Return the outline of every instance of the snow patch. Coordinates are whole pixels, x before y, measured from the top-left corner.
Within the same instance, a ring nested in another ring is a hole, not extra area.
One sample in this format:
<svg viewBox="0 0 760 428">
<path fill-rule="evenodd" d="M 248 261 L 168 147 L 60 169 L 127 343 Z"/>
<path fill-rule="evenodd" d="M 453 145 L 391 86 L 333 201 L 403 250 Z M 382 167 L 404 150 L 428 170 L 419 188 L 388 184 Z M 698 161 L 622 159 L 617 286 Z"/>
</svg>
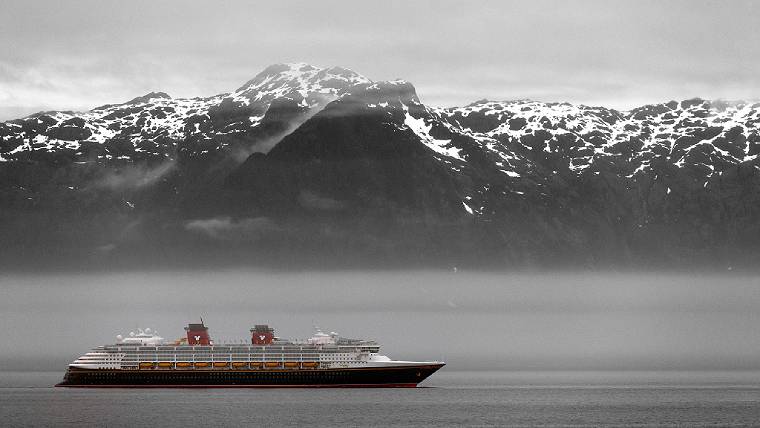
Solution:
<svg viewBox="0 0 760 428">
<path fill-rule="evenodd" d="M 414 118 L 409 112 L 408 106 L 402 104 L 405 114 L 404 124 L 418 136 L 423 144 L 437 153 L 442 155 L 460 160 L 465 161 L 460 155 L 458 148 L 452 147 L 446 147 L 452 140 L 438 140 L 433 138 L 429 133 L 433 125 L 425 124 L 424 118 Z"/>
</svg>

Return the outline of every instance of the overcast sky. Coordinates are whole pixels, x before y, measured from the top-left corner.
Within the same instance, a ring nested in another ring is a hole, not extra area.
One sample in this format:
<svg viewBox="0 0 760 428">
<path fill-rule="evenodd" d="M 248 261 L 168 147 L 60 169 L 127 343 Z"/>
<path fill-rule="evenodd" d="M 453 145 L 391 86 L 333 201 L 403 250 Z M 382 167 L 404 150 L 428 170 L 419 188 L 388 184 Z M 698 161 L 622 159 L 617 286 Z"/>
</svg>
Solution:
<svg viewBox="0 0 760 428">
<path fill-rule="evenodd" d="M 753 99 L 760 97 L 760 4 L 750 1 L 477 1 L 292 1 L 270 2 L 236 1 L 30 1 L 2 0 L 0 16 L 0 120 L 43 109 L 88 109 L 104 103 L 123 101 L 157 89 L 177 97 L 206 96 L 233 90 L 272 62 L 306 62 L 321 66 L 346 66 L 374 80 L 403 78 L 414 83 L 423 102 L 434 105 L 464 104 L 480 98 L 501 99 L 529 98 L 547 101 L 567 101 L 626 108 L 645 103 L 698 96 L 706 98 Z"/>
</svg>

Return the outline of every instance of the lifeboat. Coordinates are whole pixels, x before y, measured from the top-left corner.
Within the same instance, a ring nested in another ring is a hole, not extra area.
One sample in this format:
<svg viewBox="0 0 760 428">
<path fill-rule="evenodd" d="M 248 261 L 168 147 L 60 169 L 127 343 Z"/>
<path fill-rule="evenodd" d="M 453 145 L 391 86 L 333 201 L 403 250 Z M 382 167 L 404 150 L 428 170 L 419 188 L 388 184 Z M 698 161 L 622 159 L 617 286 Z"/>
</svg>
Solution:
<svg viewBox="0 0 760 428">
<path fill-rule="evenodd" d="M 213 367 L 220 368 L 228 367 L 229 363 L 227 362 L 214 362 L 213 365 Z"/>
<path fill-rule="evenodd" d="M 212 364 L 208 362 L 197 362 L 193 365 L 197 368 L 203 368 L 208 367 Z"/>
<path fill-rule="evenodd" d="M 263 363 L 259 362 L 251 362 L 250 365 L 253 368 L 261 368 Z"/>
<path fill-rule="evenodd" d="M 193 363 L 185 362 L 177 362 L 176 365 L 176 367 L 181 368 L 186 368 L 191 366 L 192 364 Z"/>
<path fill-rule="evenodd" d="M 150 362 L 142 362 L 139 364 L 139 368 L 142 369 L 147 369 L 152 368 L 154 367 L 154 363 Z"/>
<path fill-rule="evenodd" d="M 249 364 L 246 362 L 232 362 L 232 366 L 236 368 L 242 368 L 247 366 Z"/>
<path fill-rule="evenodd" d="M 279 362 L 266 362 L 265 365 L 265 367 L 270 368 L 276 368 L 281 366 L 281 363 Z"/>
<path fill-rule="evenodd" d="M 297 368 L 299 364 L 298 362 L 285 362 L 284 365 L 287 368 Z"/>
<path fill-rule="evenodd" d="M 159 362 L 158 365 L 158 367 L 164 368 L 168 368 L 172 367 L 173 363 L 171 362 Z"/>
<path fill-rule="evenodd" d="M 317 362 L 303 362 L 302 365 L 305 368 L 313 368 L 317 367 L 319 363 Z"/>
</svg>

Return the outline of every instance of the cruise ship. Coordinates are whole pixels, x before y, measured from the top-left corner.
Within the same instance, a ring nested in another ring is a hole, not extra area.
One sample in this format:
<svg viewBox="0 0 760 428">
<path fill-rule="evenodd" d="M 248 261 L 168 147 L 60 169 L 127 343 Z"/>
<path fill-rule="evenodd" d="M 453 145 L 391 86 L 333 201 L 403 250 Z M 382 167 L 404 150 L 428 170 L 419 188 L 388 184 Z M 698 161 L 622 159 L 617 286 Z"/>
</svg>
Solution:
<svg viewBox="0 0 760 428">
<path fill-rule="evenodd" d="M 79 357 L 69 365 L 60 387 L 333 387 L 414 387 L 443 366 L 443 361 L 399 361 L 380 354 L 380 346 L 376 341 L 340 337 L 336 332 L 325 333 L 317 328 L 313 336 L 305 340 L 285 340 L 275 336 L 273 328 L 266 325 L 257 325 L 250 329 L 250 342 L 215 344 L 211 338 L 202 318 L 200 323 L 192 323 L 185 327 L 186 337 L 170 343 L 148 328 L 130 333 L 127 337 L 117 336 L 115 344 L 97 347 Z"/>
</svg>

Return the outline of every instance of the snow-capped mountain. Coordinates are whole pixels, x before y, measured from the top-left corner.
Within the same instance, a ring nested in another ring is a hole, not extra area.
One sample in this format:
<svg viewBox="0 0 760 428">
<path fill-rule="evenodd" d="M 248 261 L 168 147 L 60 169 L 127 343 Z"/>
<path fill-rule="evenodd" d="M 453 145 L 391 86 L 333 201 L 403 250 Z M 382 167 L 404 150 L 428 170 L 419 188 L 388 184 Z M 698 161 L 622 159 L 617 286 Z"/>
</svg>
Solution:
<svg viewBox="0 0 760 428">
<path fill-rule="evenodd" d="M 58 242 L 65 253 L 73 241 L 87 259 L 96 253 L 119 259 L 129 252 L 170 254 L 178 248 L 201 254 L 208 250 L 287 259 L 298 253 L 310 257 L 396 259 L 438 263 L 463 262 L 521 266 L 571 261 L 588 265 L 644 263 L 663 265 L 709 261 L 719 265 L 750 265 L 760 247 L 760 103 L 689 100 L 644 106 L 629 111 L 531 100 L 478 101 L 463 107 L 439 108 L 422 105 L 412 84 L 403 80 L 374 82 L 344 67 L 320 68 L 305 64 L 272 65 L 234 91 L 207 98 L 174 99 L 161 91 L 86 112 L 44 112 L 0 124 L 0 234 L 10 245 L 0 257 L 12 259 Z"/>
<path fill-rule="evenodd" d="M 678 166 L 700 164 L 710 170 L 710 174 L 719 173 L 723 166 L 756 160 L 758 152 L 758 121 L 760 117 L 760 104 L 715 102 L 694 99 L 680 102 L 644 106 L 627 112 L 619 112 L 598 107 L 575 106 L 565 103 L 542 103 L 530 101 L 496 102 L 481 101 L 464 107 L 439 110 L 441 116 L 454 125 L 484 139 L 519 142 L 524 149 L 535 149 L 525 143 L 536 139 L 543 140 L 542 150 L 547 153 L 565 151 L 570 159 L 569 168 L 574 171 L 583 171 L 599 159 L 624 157 L 634 168 L 628 176 L 648 170 L 652 159 L 663 156 Z"/>
<path fill-rule="evenodd" d="M 304 114 L 338 97 L 354 84 L 370 82 L 366 78 L 343 68 L 320 69 L 306 64 L 277 64 L 269 67 L 235 91 L 206 98 L 174 99 L 162 92 L 153 92 L 124 103 L 101 106 L 86 112 L 43 112 L 24 118 L 0 124 L 0 161 L 22 159 L 37 150 L 66 153 L 78 161 L 93 161 L 118 159 L 127 160 L 155 157 L 171 158 L 175 156 L 177 148 L 181 147 L 197 156 L 227 148 L 241 138 L 255 139 L 256 131 L 267 126 L 267 113 L 274 117 L 279 110 L 291 108 L 294 116 Z M 255 146 L 256 142 L 247 141 L 249 146 Z"/>
</svg>

